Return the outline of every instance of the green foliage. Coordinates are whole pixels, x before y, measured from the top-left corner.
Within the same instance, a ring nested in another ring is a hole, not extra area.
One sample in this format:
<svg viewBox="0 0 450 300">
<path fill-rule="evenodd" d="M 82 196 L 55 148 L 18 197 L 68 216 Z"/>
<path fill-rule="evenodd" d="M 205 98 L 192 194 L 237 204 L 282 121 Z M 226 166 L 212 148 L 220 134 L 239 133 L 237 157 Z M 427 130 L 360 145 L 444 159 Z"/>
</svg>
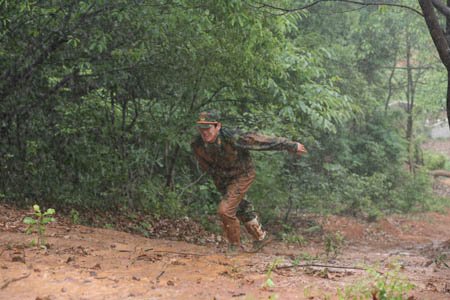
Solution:
<svg viewBox="0 0 450 300">
<path fill-rule="evenodd" d="M 449 262 L 450 258 L 447 253 L 439 253 L 434 257 L 433 261 L 436 265 L 438 267 L 443 266 L 449 269 L 450 269 L 449 263 L 448 265 L 447 262 Z"/>
<path fill-rule="evenodd" d="M 446 160 L 446 162 L 444 168 L 444 169 L 449 170 L 450 170 L 450 160 Z M 0 196 L 1 198 L 1 194 Z"/>
<path fill-rule="evenodd" d="M 325 235 L 324 238 L 324 251 L 327 258 L 336 258 L 340 253 L 344 244 L 344 236 L 339 232 L 335 232 L 337 233 L 330 233 Z"/>
<path fill-rule="evenodd" d="M 426 151 L 425 153 L 424 151 L 424 159 L 425 167 L 429 170 L 445 169 L 448 160 L 444 155 L 437 153 L 430 152 Z"/>
<path fill-rule="evenodd" d="M 28 225 L 26 232 L 27 234 L 31 234 L 35 232 L 37 233 L 37 243 L 35 243 L 41 247 L 46 247 L 45 234 L 46 228 L 48 224 L 55 221 L 55 217 L 51 217 L 55 214 L 55 210 L 52 208 L 46 209 L 48 210 L 42 213 L 38 204 L 33 205 L 34 215 L 33 217 L 25 217 L 22 222 Z"/>
<path fill-rule="evenodd" d="M 266 279 L 264 282 L 262 287 L 268 289 L 266 288 L 271 288 L 275 287 L 275 284 L 272 278 L 272 274 L 274 269 L 276 269 L 279 264 L 281 263 L 281 259 L 280 258 L 276 258 L 269 266 L 266 272 Z"/>
<path fill-rule="evenodd" d="M 433 202 L 435 202 L 435 198 L 432 193 L 431 180 L 426 170 L 420 169 L 415 174 L 403 173 L 398 177 L 399 185 L 397 189 L 393 190 L 392 197 L 392 202 L 390 205 L 390 209 L 395 211 L 404 212 L 425 210 L 429 209 Z"/>
<path fill-rule="evenodd" d="M 290 233 L 282 233 L 281 237 L 284 242 L 292 244 L 296 244 L 300 246 L 305 246 L 307 243 L 307 241 L 302 235 Z"/>
<path fill-rule="evenodd" d="M 305 246 L 308 242 L 306 238 L 300 234 L 296 232 L 295 233 L 294 227 L 288 224 L 283 224 L 283 230 L 280 235 L 281 240 L 287 243 L 299 245 L 297 246 Z"/>
<path fill-rule="evenodd" d="M 106 223 L 106 225 L 105 223 L 103 227 L 107 229 L 114 229 L 114 225 L 109 223 Z"/>
<path fill-rule="evenodd" d="M 72 223 L 76 225 L 76 224 L 80 224 L 80 217 L 79 212 L 75 209 L 71 209 L 70 214 L 70 218 Z"/>
<path fill-rule="evenodd" d="M 403 171 L 408 150 L 404 132 L 405 114 L 385 109 L 388 97 L 403 99 L 405 74 L 396 70 L 392 85 L 387 84 L 391 68 L 404 59 L 405 37 L 412 32 L 417 61 L 432 65 L 437 61 L 430 50 L 428 33 L 419 26 L 409 26 L 417 21 L 401 11 L 382 11 L 372 7 L 354 11 L 352 4 L 327 2 L 300 13 L 267 17 L 278 12 L 253 1 L 116 1 L 70 1 L 61 2 L 0 1 L 1 18 L 0 35 L 0 174 L 0 200 L 28 205 L 39 199 L 46 199 L 45 206 L 77 208 L 70 214 L 74 224 L 79 222 L 77 211 L 97 209 L 117 211 L 118 207 L 145 210 L 156 218 L 189 215 L 208 225 L 208 216 L 214 214 L 221 197 L 210 180 L 199 171 L 188 145 L 195 132 L 192 126 L 198 112 L 210 108 L 220 109 L 224 115 L 223 125 L 284 137 L 304 143 L 310 152 L 301 159 L 282 153 L 254 153 L 258 177 L 249 194 L 264 222 L 280 218 L 287 220 L 297 212 L 342 213 L 374 219 L 385 213 L 431 207 L 428 184 L 424 175 L 406 175 Z M 417 114 L 436 114 L 442 107 L 442 70 L 428 68 L 421 79 L 433 82 L 425 87 L 418 83 L 416 92 Z M 344 7 L 349 9 L 346 14 L 328 14 Z M 277 5 L 296 6 L 295 1 L 285 0 Z M 286 239 L 300 243 L 301 238 L 287 235 Z"/>
<path fill-rule="evenodd" d="M 318 259 L 318 255 L 314 256 L 306 252 L 301 252 L 292 262 L 293 265 L 298 265 L 303 261 L 309 262 L 313 262 L 313 261 Z"/>
<path fill-rule="evenodd" d="M 407 299 L 408 297 L 407 293 L 414 288 L 414 285 L 401 275 L 401 265 L 395 264 L 391 270 L 383 274 L 372 268 L 368 269 L 368 277 L 361 280 L 351 285 L 344 288 L 344 290 L 338 289 L 338 299 L 342 300 L 353 299 L 369 299 L 392 300 L 398 300 Z"/>
</svg>

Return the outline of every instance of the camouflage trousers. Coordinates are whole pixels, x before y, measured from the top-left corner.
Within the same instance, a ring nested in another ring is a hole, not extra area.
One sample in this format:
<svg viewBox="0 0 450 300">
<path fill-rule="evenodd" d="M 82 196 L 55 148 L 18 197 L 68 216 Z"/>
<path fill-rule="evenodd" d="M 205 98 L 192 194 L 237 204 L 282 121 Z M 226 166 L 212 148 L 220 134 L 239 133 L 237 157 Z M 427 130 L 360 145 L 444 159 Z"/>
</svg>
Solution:
<svg viewBox="0 0 450 300">
<path fill-rule="evenodd" d="M 232 219 L 238 219 L 242 222 L 245 223 L 258 217 L 251 202 L 247 200 L 246 194 L 256 176 L 255 172 L 251 171 L 241 176 L 234 178 L 215 178 L 214 182 L 217 188 L 222 195 L 222 198 L 218 210 L 219 215 L 222 215 Z"/>
<path fill-rule="evenodd" d="M 254 180 L 256 175 L 254 169 L 237 177 L 228 179 L 220 178 L 216 178 L 214 181 L 216 186 L 223 196 L 218 208 L 218 213 L 222 220 L 224 232 L 230 244 L 239 245 L 240 243 L 240 222 L 244 223 L 245 227 L 254 240 L 258 241 L 264 238 L 266 233 L 262 230 L 261 226 L 257 219 L 257 215 L 254 210 L 253 205 L 245 198 L 247 192 Z"/>
</svg>

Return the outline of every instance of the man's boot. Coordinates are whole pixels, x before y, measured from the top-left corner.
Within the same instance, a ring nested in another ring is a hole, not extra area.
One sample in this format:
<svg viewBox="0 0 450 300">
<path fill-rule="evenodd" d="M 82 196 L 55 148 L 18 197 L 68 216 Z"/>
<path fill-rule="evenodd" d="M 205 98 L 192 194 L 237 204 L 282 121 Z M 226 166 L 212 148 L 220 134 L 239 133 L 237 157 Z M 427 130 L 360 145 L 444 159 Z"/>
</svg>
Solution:
<svg viewBox="0 0 450 300">
<path fill-rule="evenodd" d="M 229 247 L 228 248 L 229 252 L 234 253 L 242 252 L 243 250 L 240 243 L 240 224 L 238 220 L 234 219 L 224 218 L 223 221 L 223 227 L 225 235 L 229 243 Z"/>
<path fill-rule="evenodd" d="M 253 243 L 252 252 L 256 252 L 260 250 L 269 243 L 271 242 L 271 238 L 267 232 L 262 230 L 262 227 L 257 218 L 255 218 L 245 223 L 244 224 L 248 232 L 253 238 L 254 239 Z"/>
</svg>

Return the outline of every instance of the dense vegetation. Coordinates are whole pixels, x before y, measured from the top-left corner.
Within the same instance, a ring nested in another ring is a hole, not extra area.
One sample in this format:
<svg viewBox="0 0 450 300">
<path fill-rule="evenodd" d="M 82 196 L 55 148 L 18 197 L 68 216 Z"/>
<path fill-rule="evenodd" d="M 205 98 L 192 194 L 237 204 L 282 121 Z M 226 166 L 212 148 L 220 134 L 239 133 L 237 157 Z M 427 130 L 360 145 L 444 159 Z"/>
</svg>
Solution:
<svg viewBox="0 0 450 300">
<path fill-rule="evenodd" d="M 285 153 L 254 153 L 259 175 L 249 195 L 266 219 L 276 217 L 288 218 L 293 211 L 331 212 L 373 217 L 385 213 L 428 208 L 433 204 L 429 179 L 422 169 L 423 155 L 419 150 L 424 118 L 440 112 L 445 102 L 446 76 L 423 20 L 416 13 L 397 7 L 358 6 L 354 4 L 329 2 L 292 13 L 262 5 L 256 1 L 176 0 L 130 1 L 126 0 L 4 1 L 0 2 L 0 201 L 27 205 L 37 203 L 61 207 L 113 209 L 119 207 L 146 210 L 155 216 L 206 215 L 215 213 L 218 196 L 212 183 L 198 169 L 189 146 L 195 131 L 193 124 L 199 111 L 212 108 L 222 111 L 225 125 L 289 138 L 304 143 L 310 153 L 300 160 Z M 297 1 L 275 1 L 283 7 L 294 7 Z"/>
</svg>

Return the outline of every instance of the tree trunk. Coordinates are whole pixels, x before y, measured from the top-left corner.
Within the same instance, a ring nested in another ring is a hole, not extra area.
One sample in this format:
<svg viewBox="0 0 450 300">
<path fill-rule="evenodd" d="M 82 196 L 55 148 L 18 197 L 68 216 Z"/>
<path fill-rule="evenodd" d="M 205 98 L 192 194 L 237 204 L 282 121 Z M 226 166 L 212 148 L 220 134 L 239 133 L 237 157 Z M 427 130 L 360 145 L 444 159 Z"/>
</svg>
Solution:
<svg viewBox="0 0 450 300">
<path fill-rule="evenodd" d="M 449 42 L 444 34 L 444 30 L 440 27 L 439 21 L 433 7 L 433 4 L 431 0 L 418 0 L 423 13 L 424 18 L 433 41 L 437 50 L 442 63 L 443 63 L 447 70 L 448 74 L 447 101 L 446 100 L 447 114 L 448 124 L 450 129 L 450 69 L 450 53 Z M 450 17 L 446 16 L 447 24 L 450 22 Z"/>
<path fill-rule="evenodd" d="M 397 61 L 397 53 L 396 53 L 393 65 L 393 67 L 390 74 L 388 82 L 388 93 L 387 97 L 385 101 L 385 114 L 387 113 L 389 106 L 390 101 L 392 94 L 392 81 L 395 73 Z"/>
<path fill-rule="evenodd" d="M 181 146 L 177 145 L 176 144 L 175 148 L 170 157 L 168 157 L 168 161 L 166 177 L 166 187 L 173 189 L 173 180 L 175 173 L 175 166 L 176 160 Z"/>
<path fill-rule="evenodd" d="M 446 100 L 447 114 L 447 118 L 449 126 L 450 129 L 450 68 L 448 69 L 447 70 L 447 91 Z"/>
<path fill-rule="evenodd" d="M 447 67 L 447 92 L 446 99 L 447 117 L 448 123 L 450 129 L 450 65 L 448 66 Z M 446 30 L 445 34 L 447 42 L 447 46 L 450 45 L 450 15 L 446 14 Z M 450 5 L 450 0 L 447 0 L 447 7 L 449 7 Z M 450 56 L 449 52 L 450 50 L 449 48 L 447 48 L 447 52 Z"/>
<path fill-rule="evenodd" d="M 414 149 L 413 144 L 414 146 L 413 135 L 413 118 L 414 100 L 413 81 L 411 63 L 411 43 L 409 33 L 407 33 L 406 49 L 407 85 L 406 93 L 407 103 L 407 115 L 408 113 L 407 121 L 406 134 L 406 138 L 408 142 L 408 157 L 409 171 L 414 174 Z"/>
</svg>

